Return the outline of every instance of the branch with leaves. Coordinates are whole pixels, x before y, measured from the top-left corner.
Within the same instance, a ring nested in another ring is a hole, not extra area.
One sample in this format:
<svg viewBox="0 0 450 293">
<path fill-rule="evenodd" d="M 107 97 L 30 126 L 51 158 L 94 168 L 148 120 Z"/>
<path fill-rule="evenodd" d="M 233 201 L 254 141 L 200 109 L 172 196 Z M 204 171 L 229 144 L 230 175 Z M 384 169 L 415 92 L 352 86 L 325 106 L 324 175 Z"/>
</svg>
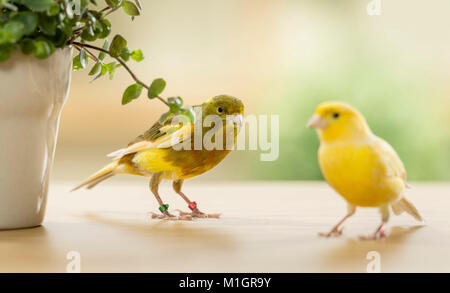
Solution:
<svg viewBox="0 0 450 293">
<path fill-rule="evenodd" d="M 125 90 L 122 101 L 122 104 L 126 104 L 137 98 L 141 95 L 143 88 L 148 89 L 148 97 L 151 99 L 157 98 L 165 104 L 169 106 L 168 102 L 159 96 L 166 86 L 166 82 L 160 78 L 154 80 L 150 86 L 139 80 L 126 63 L 130 58 L 138 62 L 143 59 L 142 51 L 138 50 L 130 52 L 126 47 L 126 41 L 121 35 L 116 35 L 110 47 L 106 39 L 102 48 L 93 45 L 72 41 L 72 44 L 79 50 L 80 54 L 74 58 L 73 66 L 75 70 L 82 68 L 86 68 L 89 58 L 91 58 L 96 62 L 89 73 L 89 75 L 92 75 L 94 80 L 108 73 L 109 73 L 111 79 L 113 78 L 116 68 L 123 66 L 129 73 L 136 83 L 130 86 Z M 104 63 L 103 60 L 107 54 L 118 62 Z M 99 52 L 98 58 L 90 50 L 91 49 Z"/>
<path fill-rule="evenodd" d="M 141 14 L 142 6 L 139 0 L 104 0 L 104 8 L 98 9 L 97 0 L 0 0 L 0 62 L 8 60 L 13 50 L 20 50 L 25 54 L 30 54 L 39 59 L 44 59 L 52 55 L 57 48 L 72 46 L 79 52 L 73 59 L 73 70 L 86 69 L 90 60 L 95 61 L 89 73 L 93 81 L 107 74 L 113 80 L 117 68 L 122 67 L 129 73 L 135 83 L 129 86 L 124 92 L 122 98 L 122 104 L 127 104 L 141 96 L 143 90 L 146 89 L 148 98 L 159 100 L 169 107 L 169 113 L 175 114 L 182 113 L 194 120 L 194 116 L 192 108 L 183 108 L 183 101 L 179 96 L 165 99 L 160 96 L 167 84 L 161 77 L 148 84 L 139 79 L 126 62 L 133 60 L 140 63 L 145 57 L 140 49 L 129 51 L 126 39 L 120 35 L 115 35 L 110 45 L 108 38 L 111 32 L 111 23 L 106 17 L 117 11 L 121 10 L 133 19 Z M 105 38 L 102 48 L 93 43 Z M 107 57 L 112 60 L 105 62 Z"/>
</svg>

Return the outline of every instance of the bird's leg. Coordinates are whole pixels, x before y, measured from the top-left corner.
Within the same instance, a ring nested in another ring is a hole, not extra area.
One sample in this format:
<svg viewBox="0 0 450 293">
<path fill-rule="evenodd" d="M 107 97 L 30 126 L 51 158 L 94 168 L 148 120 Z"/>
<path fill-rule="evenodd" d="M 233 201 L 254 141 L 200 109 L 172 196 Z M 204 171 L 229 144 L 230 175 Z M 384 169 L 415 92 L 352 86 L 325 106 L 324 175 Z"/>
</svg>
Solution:
<svg viewBox="0 0 450 293">
<path fill-rule="evenodd" d="M 363 240 L 374 240 L 381 239 L 385 237 L 384 226 L 388 221 L 390 217 L 390 215 L 389 206 L 388 205 L 380 207 L 380 211 L 382 215 L 382 221 L 373 234 L 368 236 L 360 236 L 360 239 Z"/>
<path fill-rule="evenodd" d="M 386 221 L 382 221 L 382 222 L 377 228 L 374 233 L 368 236 L 362 235 L 359 238 L 362 240 L 376 240 L 381 239 L 385 237 L 384 226 L 386 223 Z"/>
<path fill-rule="evenodd" d="M 162 214 L 151 213 L 152 217 L 152 218 L 165 219 L 171 219 L 171 218 L 175 219 L 176 217 L 168 212 L 168 204 L 164 204 L 160 196 L 159 195 L 158 188 L 159 190 L 159 185 L 162 179 L 162 173 L 156 173 L 152 175 L 149 186 L 150 186 L 150 189 L 154 195 L 159 205 L 159 209 Z"/>
<path fill-rule="evenodd" d="M 356 211 L 356 207 L 352 205 L 348 205 L 348 212 L 346 216 L 342 219 L 327 233 L 319 233 L 319 236 L 328 238 L 334 236 L 338 236 L 342 235 L 342 229 L 339 229 L 340 226 L 349 218 L 354 215 Z"/>
<path fill-rule="evenodd" d="M 177 211 L 180 213 L 180 216 L 190 216 L 196 218 L 219 218 L 221 214 L 206 214 L 200 211 L 197 206 L 196 202 L 190 201 L 190 200 L 181 190 L 182 185 L 184 181 L 185 180 L 174 180 L 173 183 L 173 187 L 174 191 L 178 194 L 185 200 L 188 205 L 189 209 L 193 210 L 192 211 L 191 213 L 187 213 L 180 210 Z"/>
</svg>

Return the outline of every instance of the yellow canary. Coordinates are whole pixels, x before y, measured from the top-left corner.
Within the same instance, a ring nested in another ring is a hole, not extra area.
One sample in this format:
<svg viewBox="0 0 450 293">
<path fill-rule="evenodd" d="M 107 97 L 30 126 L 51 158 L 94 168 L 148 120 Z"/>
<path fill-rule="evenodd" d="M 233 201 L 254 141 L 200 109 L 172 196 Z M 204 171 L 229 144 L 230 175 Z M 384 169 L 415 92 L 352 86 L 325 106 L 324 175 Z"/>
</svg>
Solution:
<svg viewBox="0 0 450 293">
<path fill-rule="evenodd" d="M 339 102 L 324 102 L 317 107 L 313 116 L 308 122 L 308 126 L 316 129 L 320 140 L 320 147 L 318 153 L 318 158 L 321 170 L 326 180 L 336 192 L 340 194 L 346 201 L 348 205 L 348 214 L 328 233 L 320 234 L 327 237 L 341 235 L 343 230 L 338 229 L 346 219 L 354 215 L 357 207 L 378 207 L 382 216 L 382 221 L 373 235 L 367 238 L 374 239 L 384 236 L 383 225 L 389 220 L 391 207 L 396 216 L 405 211 L 419 221 L 423 220 L 416 208 L 403 195 L 404 189 L 408 186 L 406 182 L 406 172 L 403 164 L 396 152 L 386 141 L 373 134 L 363 116 L 355 109 L 347 104 Z"/>
<path fill-rule="evenodd" d="M 218 145 L 219 147 L 206 146 L 204 138 L 206 134 L 216 139 L 222 138 L 222 142 L 230 143 L 228 139 L 231 132 L 232 141 L 235 145 L 237 134 L 242 123 L 242 117 L 244 109 L 243 103 L 238 99 L 230 96 L 222 95 L 210 99 L 200 106 L 201 119 L 196 118 L 200 124 L 200 128 L 192 123 L 181 123 L 183 119 L 177 120 L 177 116 L 166 119 L 162 119 L 167 113 L 146 132 L 139 136 L 126 147 L 108 155 L 114 157 L 114 161 L 88 178 L 73 190 L 85 187 L 89 189 L 116 174 L 131 174 L 151 177 L 150 184 L 150 189 L 155 196 L 160 206 L 161 215 L 153 215 L 158 218 L 187 219 L 194 217 L 219 217 L 219 214 L 204 214 L 198 208 L 196 202 L 191 201 L 181 190 L 182 185 L 184 180 L 204 173 L 219 164 L 230 152 L 232 148 L 227 145 Z M 164 204 L 158 192 L 158 186 L 163 179 L 172 180 L 174 189 L 186 202 L 193 213 L 180 212 L 180 217 L 173 216 L 168 210 L 168 204 Z M 203 123 L 207 117 L 215 117 L 219 119 L 211 123 Z M 221 128 L 216 124 L 222 124 Z M 201 129 L 200 134 L 197 129 Z M 200 141 L 200 145 L 196 142 Z"/>
</svg>

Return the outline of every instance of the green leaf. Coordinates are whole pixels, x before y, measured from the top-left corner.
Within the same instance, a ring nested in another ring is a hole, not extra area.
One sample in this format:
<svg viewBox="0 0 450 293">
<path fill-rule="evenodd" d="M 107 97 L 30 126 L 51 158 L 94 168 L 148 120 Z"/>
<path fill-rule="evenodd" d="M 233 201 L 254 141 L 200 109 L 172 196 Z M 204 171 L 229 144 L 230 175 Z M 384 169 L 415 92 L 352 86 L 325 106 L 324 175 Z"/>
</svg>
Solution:
<svg viewBox="0 0 450 293">
<path fill-rule="evenodd" d="M 105 40 L 105 41 L 102 48 L 105 50 L 109 50 L 109 44 L 108 40 Z M 106 53 L 102 52 L 100 52 L 98 57 L 100 60 L 104 60 L 105 56 L 106 58 Z"/>
<path fill-rule="evenodd" d="M 115 70 L 116 66 L 117 63 L 114 61 L 112 62 L 111 62 L 107 64 L 105 64 L 105 67 L 108 72 L 110 72 L 114 70 Z"/>
<path fill-rule="evenodd" d="M 107 65 L 106 67 L 109 73 L 109 79 L 112 80 L 113 80 L 115 73 L 116 69 L 118 66 L 116 62 L 112 62 L 108 64 Z"/>
<path fill-rule="evenodd" d="M 60 11 L 60 7 L 57 3 L 53 2 L 55 3 L 52 3 L 50 7 L 47 10 L 47 15 L 49 16 L 53 16 L 57 15 Z"/>
<path fill-rule="evenodd" d="M 139 62 L 143 60 L 144 58 L 143 52 L 139 49 L 137 50 L 132 51 L 131 56 L 131 57 L 134 61 Z"/>
<path fill-rule="evenodd" d="M 53 0 L 21 0 L 20 2 L 26 6 L 30 9 L 34 11 L 40 11 L 38 12 L 46 11 L 52 4 Z"/>
<path fill-rule="evenodd" d="M 83 47 L 80 51 L 79 57 L 80 63 L 83 69 L 85 69 L 87 66 L 87 59 L 86 52 L 84 48 Z"/>
<path fill-rule="evenodd" d="M 89 73 L 90 76 L 96 75 L 101 72 L 102 67 L 102 63 L 101 62 L 97 62 L 92 68 L 90 72 Z"/>
<path fill-rule="evenodd" d="M 23 11 L 25 12 L 20 12 L 15 15 L 12 19 L 14 21 L 21 22 L 24 26 L 24 34 L 27 35 L 32 34 L 35 30 L 37 26 L 38 22 L 38 19 L 37 14 L 34 13 L 29 11 Z"/>
<path fill-rule="evenodd" d="M 22 53 L 28 55 L 28 54 L 32 54 L 34 50 L 35 46 L 34 44 L 34 40 L 30 39 L 23 39 L 20 43 L 20 45 Z"/>
<path fill-rule="evenodd" d="M 140 14 L 140 12 L 138 8 L 133 2 L 129 1 L 124 1 L 122 5 L 122 8 L 125 13 L 131 16 L 139 16 Z"/>
<path fill-rule="evenodd" d="M 97 38 L 93 30 L 92 31 L 92 27 L 88 27 L 84 29 L 81 35 L 82 39 L 86 40 L 90 42 L 92 42 L 96 40 Z"/>
<path fill-rule="evenodd" d="M 79 55 L 78 55 L 74 57 L 72 63 L 72 68 L 74 71 L 78 71 L 78 70 L 82 69 L 81 63 L 80 62 Z"/>
<path fill-rule="evenodd" d="M 55 49 L 52 43 L 46 40 L 37 40 L 34 45 L 34 49 L 33 54 L 36 58 L 40 59 L 44 59 L 51 55 Z"/>
<path fill-rule="evenodd" d="M 100 32 L 98 33 L 98 37 L 102 39 L 108 37 L 111 31 L 111 23 L 106 19 L 102 19 L 100 23 L 101 28 L 102 27 Z"/>
<path fill-rule="evenodd" d="M 107 5 L 112 8 L 116 7 L 120 5 L 122 1 L 120 0 L 106 0 Z"/>
<path fill-rule="evenodd" d="M 195 123 L 196 116 L 195 111 L 192 106 L 188 106 L 190 107 L 183 108 L 181 112 L 183 115 L 187 116 L 192 123 Z"/>
<path fill-rule="evenodd" d="M 102 70 L 99 71 L 99 72 L 94 75 L 90 82 L 92 82 L 96 80 L 100 77 L 102 76 Z"/>
<path fill-rule="evenodd" d="M 69 38 L 72 37 L 72 23 L 70 19 L 69 18 L 65 18 L 60 24 L 60 28 L 63 33 Z"/>
<path fill-rule="evenodd" d="M 6 31 L 1 27 L 0 28 L 0 47 L 3 43 L 4 44 L 8 43 L 10 38 Z"/>
<path fill-rule="evenodd" d="M 167 99 L 168 101 L 170 112 L 174 113 L 178 113 L 183 105 L 183 101 L 181 97 L 171 97 Z"/>
<path fill-rule="evenodd" d="M 121 58 L 126 62 L 128 62 L 130 58 L 131 53 L 130 52 L 128 48 L 126 46 L 122 51 L 120 55 Z"/>
<path fill-rule="evenodd" d="M 25 30 L 25 26 L 20 22 L 16 21 L 11 21 L 9 22 L 3 26 L 3 30 L 5 34 L 6 40 L 7 42 L 14 43 L 18 41 L 24 34 Z"/>
<path fill-rule="evenodd" d="M 0 45 L 0 62 L 4 62 L 8 60 L 10 57 L 12 49 L 11 46 L 7 45 Z"/>
<path fill-rule="evenodd" d="M 57 28 L 55 36 L 51 38 L 52 43 L 58 48 L 62 48 L 67 46 L 67 42 L 69 41 L 70 37 L 70 36 L 65 35 L 63 31 Z"/>
<path fill-rule="evenodd" d="M 124 48 L 127 46 L 127 42 L 121 35 L 117 35 L 114 37 L 109 50 L 111 56 L 115 58 L 119 57 L 119 56 Z"/>
<path fill-rule="evenodd" d="M 92 77 L 94 78 L 90 81 L 92 82 L 101 77 L 102 76 L 104 76 L 107 72 L 106 66 L 102 64 L 101 67 L 101 68 L 100 72 L 99 72 Z"/>
<path fill-rule="evenodd" d="M 105 50 L 109 50 L 109 41 L 107 40 L 105 40 L 103 46 L 101 47 Z"/>
<path fill-rule="evenodd" d="M 133 100 L 138 98 L 141 95 L 143 88 L 141 85 L 137 84 L 132 84 L 134 85 L 129 86 L 125 91 L 122 98 L 122 105 L 128 104 L 129 103 Z"/>
<path fill-rule="evenodd" d="M 16 5 L 3 1 L 2 3 L 0 0 L 0 3 L 3 7 L 13 11 L 18 11 L 18 7 Z"/>
<path fill-rule="evenodd" d="M 108 71 L 107 65 L 102 65 L 101 76 L 105 75 Z"/>
<path fill-rule="evenodd" d="M 56 31 L 58 23 L 56 17 L 50 17 L 44 14 L 39 14 L 39 27 L 41 31 L 45 34 L 49 36 L 54 36 L 56 33 Z"/>
<path fill-rule="evenodd" d="M 104 66 L 106 70 L 109 74 L 109 79 L 112 80 L 114 78 L 115 72 L 118 66 L 121 66 L 114 61 L 110 63 L 109 63 Z"/>
<path fill-rule="evenodd" d="M 7 23 L 10 19 L 10 17 L 8 13 L 0 13 L 0 25 Z"/>
<path fill-rule="evenodd" d="M 110 71 L 109 72 L 109 79 L 112 80 L 113 80 L 115 75 L 116 69 L 118 67 L 114 67 L 114 69 Z"/>
<path fill-rule="evenodd" d="M 150 86 L 150 87 L 148 91 L 148 97 L 151 99 L 158 97 L 164 90 L 166 86 L 166 83 L 164 79 L 160 78 L 156 79 L 155 79 Z"/>
</svg>

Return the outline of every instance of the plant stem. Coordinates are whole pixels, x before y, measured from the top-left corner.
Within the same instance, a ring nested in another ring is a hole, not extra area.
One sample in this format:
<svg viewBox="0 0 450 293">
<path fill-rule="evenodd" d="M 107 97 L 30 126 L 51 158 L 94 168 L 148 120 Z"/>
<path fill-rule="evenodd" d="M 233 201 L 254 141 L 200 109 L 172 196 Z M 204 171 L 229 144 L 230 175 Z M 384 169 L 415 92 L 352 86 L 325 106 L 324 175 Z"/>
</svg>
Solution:
<svg viewBox="0 0 450 293">
<path fill-rule="evenodd" d="M 100 60 L 91 52 L 87 49 L 85 48 L 83 48 L 90 56 L 95 62 L 100 62 Z M 81 52 L 81 48 L 78 45 L 72 44 L 79 52 Z"/>
<path fill-rule="evenodd" d="M 116 7 L 107 12 L 104 16 L 101 17 L 104 18 L 107 16 L 120 8 L 120 6 Z"/>
<path fill-rule="evenodd" d="M 103 9 L 98 12 L 102 13 L 110 9 L 111 7 L 108 6 Z"/>
<path fill-rule="evenodd" d="M 104 53 L 117 60 L 129 73 L 136 83 L 142 86 L 148 90 L 149 90 L 149 86 L 140 80 L 138 78 L 123 60 L 119 57 L 112 57 L 109 51 L 99 47 L 93 45 L 81 43 L 79 42 L 72 42 L 73 45 L 84 48 L 88 48 L 96 50 Z M 166 101 L 162 98 L 159 96 L 155 97 L 158 99 L 166 105 L 169 106 L 167 101 Z"/>
<path fill-rule="evenodd" d="M 84 48 L 85 50 L 91 57 L 95 62 L 100 62 L 100 60 L 94 55 L 96 54 L 94 54 L 90 51 L 88 49 Z"/>
</svg>

